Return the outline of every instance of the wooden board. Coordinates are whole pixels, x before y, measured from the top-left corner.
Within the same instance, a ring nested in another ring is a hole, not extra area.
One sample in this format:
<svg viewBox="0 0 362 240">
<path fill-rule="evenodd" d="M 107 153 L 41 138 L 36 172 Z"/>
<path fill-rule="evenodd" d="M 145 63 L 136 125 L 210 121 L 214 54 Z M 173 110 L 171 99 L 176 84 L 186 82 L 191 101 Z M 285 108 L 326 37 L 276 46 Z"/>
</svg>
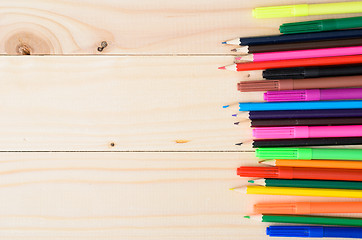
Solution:
<svg viewBox="0 0 362 240">
<path fill-rule="evenodd" d="M 239 178 L 234 171 L 240 165 L 255 165 L 256 161 L 252 153 L 74 153 L 0 153 L 1 164 L 0 177 L 0 237 L 4 239 L 72 239 L 109 239 L 114 240 L 127 239 L 131 240 L 146 239 L 154 240 L 183 239 L 199 239 L 224 240 L 235 239 L 258 240 L 265 239 L 265 225 L 253 223 L 241 217 L 245 214 L 250 213 L 253 203 L 264 201 L 276 201 L 281 198 L 274 196 L 247 196 L 227 189 L 245 184 L 246 180 Z M 284 197 L 283 201 L 300 200 L 312 200 L 308 198 Z M 311 198 L 320 202 L 323 198 Z M 351 201 L 347 199 L 331 199 Z"/>
<path fill-rule="evenodd" d="M 339 2 L 340 0 L 288 0 L 270 1 L 260 0 L 246 1 L 226 0 L 222 1 L 214 0 L 195 0 L 173 1 L 163 0 L 151 1 L 143 0 L 133 1 L 105 0 L 101 1 L 87 0 L 72 1 L 68 0 L 15 0 L 1 0 L 0 17 L 0 53 L 5 54 L 138 54 L 229 54 L 229 48 L 221 45 L 222 41 L 241 36 L 277 34 L 279 24 L 286 21 L 296 21 L 296 18 L 282 19 L 254 20 L 251 16 L 251 8 L 258 6 L 269 6 L 277 4 L 318 3 L 329 2 Z M 103 40 L 109 44 L 102 52 L 97 51 Z M 325 18 L 318 16 L 304 18 L 298 18 L 298 20 Z"/>
<path fill-rule="evenodd" d="M 3 57 L 0 66 L 0 109 L 2 113 L 0 120 L 0 150 L 5 151 L 179 151 L 214 151 L 241 150 L 235 144 L 251 132 L 247 125 L 242 129 L 233 125 L 232 111 L 223 109 L 222 105 L 235 103 L 239 100 L 260 100 L 260 94 L 242 94 L 236 91 L 236 82 L 241 79 L 239 73 L 218 70 L 217 66 L 232 62 L 232 57 L 213 56 L 207 57 L 88 57 L 30 57 L 25 58 L 13 57 Z M 176 143 L 176 141 L 190 141 L 187 143 Z"/>
<path fill-rule="evenodd" d="M 255 165 L 256 161 L 250 145 L 251 141 L 249 122 L 244 118 L 239 126 L 233 126 L 232 110 L 221 106 L 242 101 L 261 101 L 261 93 L 240 93 L 235 90 L 237 81 L 260 78 L 260 71 L 240 73 L 221 71 L 216 68 L 233 62 L 231 47 L 220 45 L 221 41 L 241 36 L 276 34 L 278 25 L 284 21 L 309 20 L 334 16 L 257 20 L 251 18 L 252 7 L 285 4 L 337 2 L 341 0 L 280 0 L 276 1 L 194 0 L 172 1 L 72 0 L 1 0 L 0 8 L 0 145 L 0 239 L 30 240 L 51 239 L 167 240 L 172 239 L 265 240 L 265 224 L 255 223 L 243 219 L 242 215 L 250 213 L 253 203 L 264 201 L 321 201 L 326 199 L 268 196 L 247 196 L 227 190 L 247 183 L 236 175 L 234 170 L 241 165 Z M 26 54 L 35 55 L 57 55 L 41 57 L 37 56 L 13 57 Z M 107 42 L 107 47 L 99 51 L 102 42 Z M 235 142 L 245 142 L 241 147 L 235 146 Z M 335 201 L 352 199 L 329 199 Z"/>
</svg>

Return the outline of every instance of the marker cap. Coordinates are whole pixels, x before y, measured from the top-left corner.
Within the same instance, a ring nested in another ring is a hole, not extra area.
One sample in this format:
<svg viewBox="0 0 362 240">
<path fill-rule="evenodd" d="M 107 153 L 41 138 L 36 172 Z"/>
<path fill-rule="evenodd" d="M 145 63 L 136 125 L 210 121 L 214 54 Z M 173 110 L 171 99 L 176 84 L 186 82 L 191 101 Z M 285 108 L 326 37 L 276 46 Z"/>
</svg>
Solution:
<svg viewBox="0 0 362 240">
<path fill-rule="evenodd" d="M 266 231 L 267 235 L 277 237 L 324 237 L 324 231 L 323 227 L 319 226 L 269 226 Z"/>
<path fill-rule="evenodd" d="M 309 9 L 308 4 L 301 4 L 299 5 L 278 6 L 272 7 L 262 7 L 253 9 L 253 17 L 258 18 L 276 18 L 287 17 L 308 16 L 309 14 Z"/>
</svg>

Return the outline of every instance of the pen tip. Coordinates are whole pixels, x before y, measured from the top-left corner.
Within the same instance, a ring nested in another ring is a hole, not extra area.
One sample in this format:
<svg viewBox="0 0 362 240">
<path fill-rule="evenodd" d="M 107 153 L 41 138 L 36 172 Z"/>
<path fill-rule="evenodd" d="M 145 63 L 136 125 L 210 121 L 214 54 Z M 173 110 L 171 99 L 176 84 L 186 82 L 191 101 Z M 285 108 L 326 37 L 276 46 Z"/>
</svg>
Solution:
<svg viewBox="0 0 362 240">
<path fill-rule="evenodd" d="M 226 67 L 224 66 L 220 67 L 218 67 L 218 69 L 225 70 L 226 70 Z"/>
<path fill-rule="evenodd" d="M 231 105 L 226 105 L 222 107 L 224 108 L 224 109 L 229 107 Z"/>
<path fill-rule="evenodd" d="M 235 122 L 234 125 L 239 125 L 240 122 Z"/>
<path fill-rule="evenodd" d="M 250 219 L 250 216 L 244 216 L 244 218 L 249 219 Z"/>
<path fill-rule="evenodd" d="M 241 143 L 237 143 L 234 145 L 241 146 L 243 143 L 242 142 Z"/>
<path fill-rule="evenodd" d="M 235 189 L 236 188 L 232 188 L 228 189 L 233 191 Z"/>
<path fill-rule="evenodd" d="M 230 51 L 235 52 L 237 51 L 237 49 L 233 49 Z"/>
<path fill-rule="evenodd" d="M 225 41 L 223 42 L 221 43 L 223 44 L 227 44 L 227 42 Z"/>
<path fill-rule="evenodd" d="M 248 183 L 255 183 L 255 181 L 253 180 L 248 180 Z"/>
</svg>

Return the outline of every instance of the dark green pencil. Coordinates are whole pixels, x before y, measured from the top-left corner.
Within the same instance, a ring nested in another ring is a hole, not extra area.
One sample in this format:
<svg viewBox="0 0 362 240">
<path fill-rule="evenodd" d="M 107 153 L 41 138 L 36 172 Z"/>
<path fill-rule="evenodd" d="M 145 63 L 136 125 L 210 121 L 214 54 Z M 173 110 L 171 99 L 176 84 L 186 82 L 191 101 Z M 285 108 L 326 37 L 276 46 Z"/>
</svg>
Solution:
<svg viewBox="0 0 362 240">
<path fill-rule="evenodd" d="M 273 187 L 295 187 L 300 188 L 298 187 L 305 188 L 319 188 L 340 189 L 358 189 L 362 190 L 362 182 L 354 181 L 340 181 L 318 180 L 302 180 L 298 179 L 294 180 L 286 179 L 259 179 L 257 180 L 253 180 L 247 181 L 250 183 L 257 184 L 257 185 Z"/>
</svg>

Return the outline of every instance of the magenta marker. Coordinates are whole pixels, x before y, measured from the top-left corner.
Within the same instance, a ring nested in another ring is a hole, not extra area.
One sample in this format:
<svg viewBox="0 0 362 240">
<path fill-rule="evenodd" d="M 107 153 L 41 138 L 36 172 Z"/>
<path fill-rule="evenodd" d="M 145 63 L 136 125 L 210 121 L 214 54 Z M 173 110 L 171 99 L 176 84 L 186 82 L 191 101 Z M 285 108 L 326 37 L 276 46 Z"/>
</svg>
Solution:
<svg viewBox="0 0 362 240">
<path fill-rule="evenodd" d="M 362 88 L 346 88 L 342 89 L 320 89 L 298 90 L 272 91 L 264 92 L 264 100 L 268 102 L 273 102 L 296 101 L 308 101 L 331 100 L 347 100 L 362 99 Z"/>
<path fill-rule="evenodd" d="M 301 138 L 317 138 L 340 137 L 362 137 L 362 125 L 347 125 L 345 126 L 301 126 L 279 127 L 258 127 L 253 129 L 253 136 L 258 139 L 278 139 Z"/>
</svg>

